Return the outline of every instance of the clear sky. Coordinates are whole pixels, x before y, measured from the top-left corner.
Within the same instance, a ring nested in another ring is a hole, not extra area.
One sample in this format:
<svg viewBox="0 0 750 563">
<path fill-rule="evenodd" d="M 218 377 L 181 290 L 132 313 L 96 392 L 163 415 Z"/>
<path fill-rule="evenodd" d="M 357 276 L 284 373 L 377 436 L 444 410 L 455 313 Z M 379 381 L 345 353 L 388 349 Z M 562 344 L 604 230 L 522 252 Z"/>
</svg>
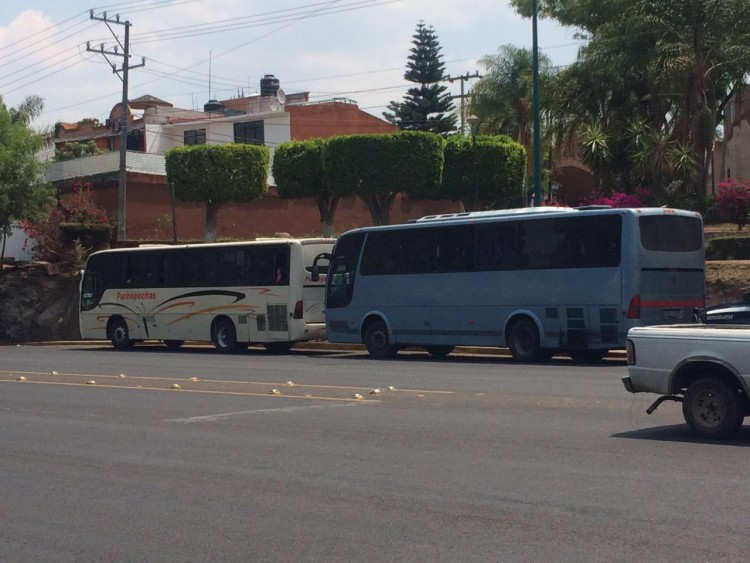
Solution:
<svg viewBox="0 0 750 563">
<path fill-rule="evenodd" d="M 0 94 L 8 106 L 16 106 L 26 95 L 37 94 L 45 99 L 45 114 L 35 123 L 40 126 L 92 117 L 104 120 L 121 97 L 121 83 L 103 56 L 86 51 L 86 41 L 111 51 L 117 42 L 105 23 L 89 19 L 89 10 L 131 22 L 131 66 L 146 58 L 146 67 L 130 70 L 130 99 L 149 94 L 184 108 L 201 108 L 210 97 L 217 99 L 256 94 L 264 74 L 274 74 L 287 93 L 308 91 L 313 101 L 342 97 L 356 101 L 360 108 L 379 117 L 390 100 L 400 100 L 409 86 L 403 75 L 417 23 L 421 20 L 435 29 L 448 75 L 457 76 L 481 70 L 476 61 L 506 44 L 530 48 L 532 44 L 532 22 L 518 17 L 505 0 L 133 0 L 97 5 L 77 0 L 28 0 L 17 3 L 7 2 L 0 14 Z M 573 38 L 574 31 L 549 21 L 539 20 L 539 47 L 556 66 L 573 63 L 580 43 Z M 112 25 L 112 30 L 124 41 L 124 26 Z M 460 94 L 460 81 L 448 84 L 453 94 Z M 110 57 L 111 62 L 121 64 L 122 58 Z"/>
</svg>

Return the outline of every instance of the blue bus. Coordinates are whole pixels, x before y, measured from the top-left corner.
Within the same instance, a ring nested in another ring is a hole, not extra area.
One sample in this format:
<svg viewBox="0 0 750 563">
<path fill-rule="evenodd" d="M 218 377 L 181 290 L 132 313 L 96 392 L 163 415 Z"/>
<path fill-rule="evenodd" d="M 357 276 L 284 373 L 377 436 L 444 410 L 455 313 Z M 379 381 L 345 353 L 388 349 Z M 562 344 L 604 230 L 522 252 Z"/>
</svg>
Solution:
<svg viewBox="0 0 750 563">
<path fill-rule="evenodd" d="M 696 212 L 664 208 L 615 209 L 607 207 L 569 208 L 544 207 L 428 216 L 403 225 L 361 228 L 342 234 L 334 248 L 328 272 L 325 309 L 327 339 L 336 343 L 364 343 L 373 358 L 390 358 L 406 345 L 422 347 L 435 357 L 445 357 L 458 345 L 507 347 L 517 361 L 544 361 L 556 353 L 565 353 L 578 361 L 593 362 L 601 360 L 610 349 L 624 348 L 627 331 L 633 326 L 691 322 L 694 309 L 705 304 L 705 260 L 702 217 Z"/>
</svg>

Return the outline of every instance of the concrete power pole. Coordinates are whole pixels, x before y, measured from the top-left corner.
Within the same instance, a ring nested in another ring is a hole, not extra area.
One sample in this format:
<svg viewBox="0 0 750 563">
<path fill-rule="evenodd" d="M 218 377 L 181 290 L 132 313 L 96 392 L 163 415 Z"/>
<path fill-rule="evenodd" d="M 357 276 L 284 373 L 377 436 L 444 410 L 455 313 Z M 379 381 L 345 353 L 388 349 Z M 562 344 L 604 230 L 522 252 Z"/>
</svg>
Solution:
<svg viewBox="0 0 750 563">
<path fill-rule="evenodd" d="M 460 112 L 461 130 L 462 134 L 465 134 L 465 123 L 466 121 L 464 99 L 469 95 L 464 94 L 464 83 L 470 79 L 479 78 L 483 78 L 476 70 L 474 74 L 467 73 L 456 77 L 447 76 L 443 79 L 452 83 L 457 80 L 460 80 L 461 92 L 460 96 L 451 96 L 454 98 L 460 98 Z"/>
<path fill-rule="evenodd" d="M 120 151 L 118 197 L 118 221 L 117 240 L 124 240 L 126 236 L 126 187 L 127 137 L 129 112 L 128 107 L 128 70 L 145 66 L 145 57 L 141 63 L 136 65 L 129 65 L 130 52 L 129 35 L 131 23 L 127 21 L 120 21 L 120 16 L 116 15 L 114 20 L 108 18 L 105 11 L 101 17 L 96 17 L 91 9 L 89 19 L 104 22 L 110 30 L 122 50 L 120 52 L 116 46 L 111 50 L 105 50 L 103 44 L 97 49 L 92 49 L 87 41 L 87 51 L 95 52 L 101 54 L 110 64 L 114 73 L 121 79 L 123 87 L 122 91 L 121 116 L 119 125 L 120 141 Z M 124 45 L 119 39 L 109 24 L 121 25 L 125 27 Z M 122 57 L 123 61 L 119 68 L 109 60 L 108 56 Z"/>
</svg>

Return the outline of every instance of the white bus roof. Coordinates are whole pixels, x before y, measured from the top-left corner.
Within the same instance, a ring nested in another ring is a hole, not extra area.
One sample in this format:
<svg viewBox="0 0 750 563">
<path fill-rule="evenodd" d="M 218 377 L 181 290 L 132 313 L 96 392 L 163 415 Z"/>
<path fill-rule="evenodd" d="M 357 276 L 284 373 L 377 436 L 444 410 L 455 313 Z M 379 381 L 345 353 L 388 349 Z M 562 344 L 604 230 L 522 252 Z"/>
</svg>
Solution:
<svg viewBox="0 0 750 563">
<path fill-rule="evenodd" d="M 700 216 L 699 212 L 663 207 L 621 208 L 615 208 L 604 205 L 592 205 L 577 207 L 531 207 L 510 209 L 431 215 L 410 221 L 409 223 L 417 223 L 440 222 L 459 220 L 476 220 L 500 218 L 540 216 L 551 214 L 565 214 L 589 212 L 599 212 L 630 213 L 648 215 L 658 215 L 671 214 Z"/>
</svg>

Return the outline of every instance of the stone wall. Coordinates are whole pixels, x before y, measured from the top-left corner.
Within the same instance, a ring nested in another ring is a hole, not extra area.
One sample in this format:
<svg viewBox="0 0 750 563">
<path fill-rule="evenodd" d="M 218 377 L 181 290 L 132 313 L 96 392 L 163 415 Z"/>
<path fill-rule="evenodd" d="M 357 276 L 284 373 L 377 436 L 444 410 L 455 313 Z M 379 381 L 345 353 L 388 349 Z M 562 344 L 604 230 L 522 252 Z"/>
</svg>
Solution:
<svg viewBox="0 0 750 563">
<path fill-rule="evenodd" d="M 36 263 L 31 265 L 4 269 L 0 275 L 0 343 L 12 343 L 57 340 L 80 340 L 77 311 L 78 305 L 78 276 L 72 273 L 58 273 L 56 266 L 44 263 Z"/>
</svg>

